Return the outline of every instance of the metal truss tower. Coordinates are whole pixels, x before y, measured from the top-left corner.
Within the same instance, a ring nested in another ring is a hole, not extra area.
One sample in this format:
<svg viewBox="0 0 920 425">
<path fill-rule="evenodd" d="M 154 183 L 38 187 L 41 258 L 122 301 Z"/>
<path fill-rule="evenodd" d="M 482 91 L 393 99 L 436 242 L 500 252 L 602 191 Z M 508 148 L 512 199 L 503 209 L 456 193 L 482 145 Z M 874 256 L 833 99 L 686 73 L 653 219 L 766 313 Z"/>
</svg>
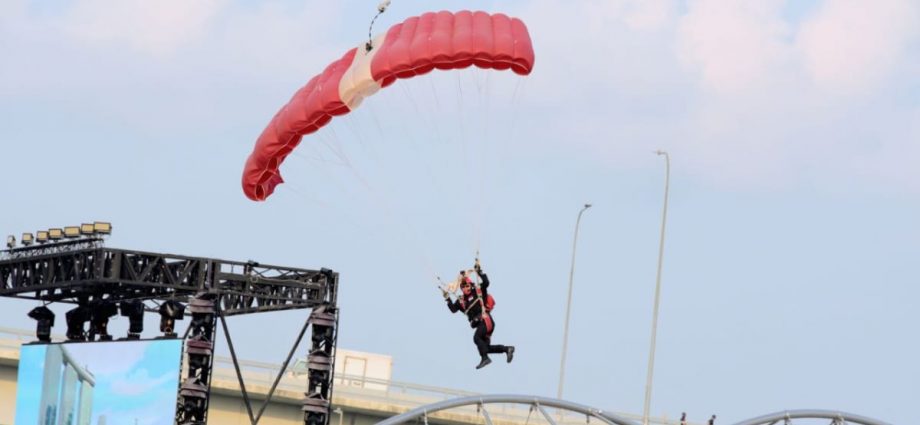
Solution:
<svg viewBox="0 0 920 425">
<path fill-rule="evenodd" d="M 245 262 L 108 248 L 99 237 L 15 248 L 0 252 L 0 297 L 40 300 L 47 303 L 71 303 L 90 310 L 98 305 L 142 301 L 147 312 L 156 312 L 156 307 L 168 302 L 186 303 L 191 320 L 185 343 L 187 373 L 180 385 L 176 418 L 178 424 L 206 424 L 217 321 L 221 322 L 235 364 L 236 355 L 224 317 L 228 316 L 297 309 L 312 310 L 285 362 L 286 368 L 308 326 L 312 325 L 311 347 L 308 355 L 309 379 L 303 402 L 304 424 L 325 425 L 329 422 L 338 318 L 337 297 L 338 273 L 328 269 L 313 270 L 267 265 L 251 261 Z M 254 414 L 238 366 L 237 373 L 252 423 L 256 424 L 264 411 L 284 370 L 280 371 L 273 387 L 258 413 Z M 91 325 L 90 340 L 95 335 Z"/>
</svg>

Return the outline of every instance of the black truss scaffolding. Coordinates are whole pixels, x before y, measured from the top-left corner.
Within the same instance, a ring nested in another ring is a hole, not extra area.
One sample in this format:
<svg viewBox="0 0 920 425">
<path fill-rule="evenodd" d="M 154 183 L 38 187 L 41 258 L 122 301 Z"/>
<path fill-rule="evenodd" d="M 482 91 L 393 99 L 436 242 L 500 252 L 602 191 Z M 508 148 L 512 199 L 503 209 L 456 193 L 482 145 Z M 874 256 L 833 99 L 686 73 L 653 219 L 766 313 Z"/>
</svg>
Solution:
<svg viewBox="0 0 920 425">
<path fill-rule="evenodd" d="M 133 299 L 187 299 L 203 292 L 219 295 L 224 316 L 292 309 L 312 308 L 325 303 L 335 303 L 337 274 L 327 270 L 310 270 L 259 264 L 255 262 L 242 262 L 108 248 L 100 246 L 75 245 L 70 249 L 41 246 L 30 249 L 25 248 L 9 251 L 0 260 L 0 296 L 38 299 L 48 302 L 78 303 L 81 297 L 103 294 L 111 296 L 113 301 Z"/>
<path fill-rule="evenodd" d="M 226 316 L 296 309 L 312 309 L 301 336 L 308 325 L 312 326 L 311 348 L 308 354 L 309 374 L 303 407 L 305 424 L 324 425 L 329 422 L 338 318 L 337 299 L 338 273 L 328 269 L 312 270 L 259 264 L 253 261 L 244 262 L 107 248 L 99 238 L 17 248 L 0 252 L 0 297 L 35 299 L 47 302 L 70 303 L 86 306 L 93 301 L 105 300 L 111 302 L 136 300 L 160 302 L 173 301 L 188 303 L 186 315 L 192 317 L 185 344 L 187 372 L 179 388 L 176 424 L 206 424 L 217 320 Z M 267 399 L 257 415 L 250 414 L 251 423 L 256 424 L 268 403 Z M 248 407 L 249 401 L 240 375 L 241 388 Z M 289 361 L 300 341 L 299 337 L 285 363 Z M 232 343 L 225 328 L 232 353 Z M 156 311 L 150 306 L 145 306 L 148 311 Z"/>
</svg>

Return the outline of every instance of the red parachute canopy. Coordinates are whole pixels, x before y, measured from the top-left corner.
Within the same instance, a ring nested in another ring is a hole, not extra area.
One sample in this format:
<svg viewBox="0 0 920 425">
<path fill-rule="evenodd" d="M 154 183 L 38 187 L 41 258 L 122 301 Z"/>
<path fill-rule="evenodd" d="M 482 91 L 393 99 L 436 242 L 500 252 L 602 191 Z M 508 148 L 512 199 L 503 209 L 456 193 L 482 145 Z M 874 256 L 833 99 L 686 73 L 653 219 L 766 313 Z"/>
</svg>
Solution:
<svg viewBox="0 0 920 425">
<path fill-rule="evenodd" d="M 303 136 L 314 132 L 328 123 L 334 116 L 343 115 L 358 107 L 363 99 L 395 81 L 425 74 L 434 69 L 461 69 L 474 65 L 480 68 L 502 70 L 509 69 L 520 75 L 529 75 L 534 63 L 534 53 L 528 30 L 522 21 L 502 14 L 462 11 L 455 13 L 443 11 L 409 18 L 390 28 L 387 33 L 373 40 L 373 49 L 366 51 L 364 45 L 350 50 L 295 93 L 293 97 L 274 117 L 258 139 L 252 153 L 247 160 L 242 178 L 243 190 L 247 197 L 256 201 L 265 200 L 283 180 L 278 167 L 298 144 Z"/>
</svg>

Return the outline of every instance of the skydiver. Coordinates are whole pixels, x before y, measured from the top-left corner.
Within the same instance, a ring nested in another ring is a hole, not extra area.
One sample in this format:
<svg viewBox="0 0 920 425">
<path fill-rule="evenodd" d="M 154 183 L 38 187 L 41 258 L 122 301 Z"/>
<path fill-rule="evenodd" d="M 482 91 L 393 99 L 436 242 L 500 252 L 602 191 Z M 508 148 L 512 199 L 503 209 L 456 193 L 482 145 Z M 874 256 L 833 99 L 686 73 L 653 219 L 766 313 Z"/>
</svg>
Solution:
<svg viewBox="0 0 920 425">
<path fill-rule="evenodd" d="M 481 361 L 475 368 L 480 369 L 491 363 L 488 353 L 505 353 L 507 362 L 510 363 L 513 359 L 515 346 L 491 345 L 491 338 L 495 325 L 491 312 L 494 302 L 488 292 L 490 282 L 487 275 L 483 272 L 477 259 L 474 268 L 476 274 L 482 278 L 482 284 L 476 287 L 465 271 L 460 271 L 460 287 L 462 292 L 455 301 L 451 301 L 450 294 L 447 290 L 441 289 L 449 309 L 452 313 L 463 311 L 467 316 L 471 327 L 475 329 L 473 340 L 481 357 Z"/>
</svg>

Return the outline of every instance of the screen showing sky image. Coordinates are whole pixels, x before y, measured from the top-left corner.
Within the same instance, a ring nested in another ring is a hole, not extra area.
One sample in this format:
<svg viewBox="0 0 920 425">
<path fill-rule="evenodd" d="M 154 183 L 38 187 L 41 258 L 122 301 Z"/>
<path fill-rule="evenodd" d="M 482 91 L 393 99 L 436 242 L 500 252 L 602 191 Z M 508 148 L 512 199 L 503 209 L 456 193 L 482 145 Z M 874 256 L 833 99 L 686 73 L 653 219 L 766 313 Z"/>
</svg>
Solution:
<svg viewBox="0 0 920 425">
<path fill-rule="evenodd" d="M 117 424 L 164 425 L 173 424 L 181 363 L 182 341 L 176 340 L 128 341 L 96 343 L 72 343 L 22 346 L 20 356 L 15 424 L 20 425 L 30 424 L 111 425 Z"/>
</svg>

